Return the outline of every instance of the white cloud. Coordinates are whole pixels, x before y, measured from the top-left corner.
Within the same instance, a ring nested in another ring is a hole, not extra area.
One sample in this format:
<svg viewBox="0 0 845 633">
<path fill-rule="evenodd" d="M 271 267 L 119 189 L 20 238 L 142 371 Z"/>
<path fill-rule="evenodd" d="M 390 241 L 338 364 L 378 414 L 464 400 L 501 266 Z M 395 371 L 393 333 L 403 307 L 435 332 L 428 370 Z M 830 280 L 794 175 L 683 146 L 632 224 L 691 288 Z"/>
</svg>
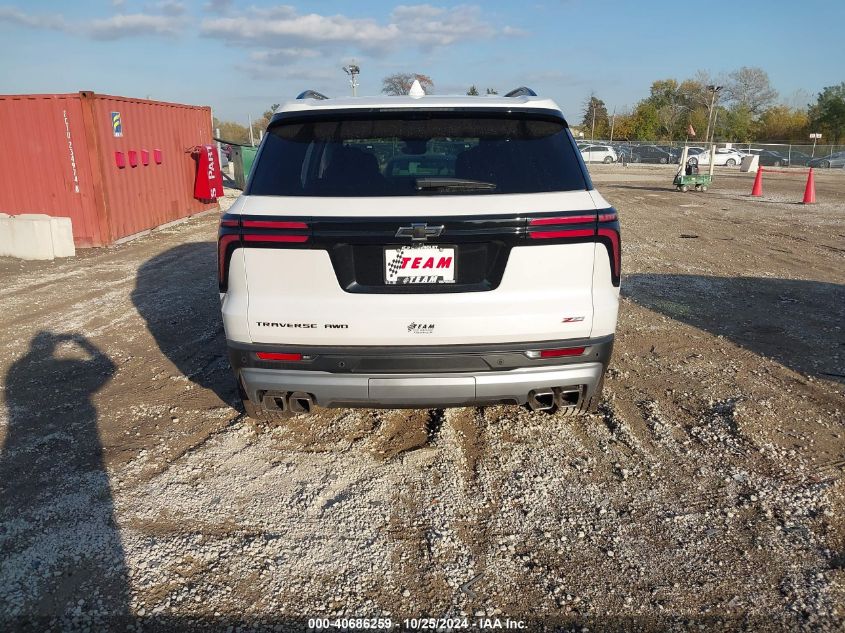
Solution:
<svg viewBox="0 0 845 633">
<path fill-rule="evenodd" d="M 67 25 L 62 15 L 31 15 L 12 7 L 0 7 L 0 22 L 5 22 L 27 27 L 32 28 L 59 30 L 64 30 Z"/>
<path fill-rule="evenodd" d="M 480 7 L 463 5 L 447 9 L 424 4 L 422 5 L 401 5 L 396 7 L 391 14 L 391 21 L 397 25 L 404 37 L 424 47 L 448 46 L 463 40 L 486 39 L 496 34 L 496 29 L 483 19 Z"/>
<path fill-rule="evenodd" d="M 360 18 L 341 15 L 301 14 L 293 6 L 281 5 L 266 9 L 253 8 L 238 16 L 211 18 L 202 21 L 201 34 L 246 47 L 276 47 L 280 41 L 296 46 L 318 47 L 327 51 L 356 49 L 378 54 L 398 49 L 409 44 L 428 50 L 452 45 L 460 41 L 487 39 L 499 34 L 514 35 L 518 31 L 510 27 L 500 31 L 485 20 L 480 7 L 463 5 L 450 8 L 442 8 L 427 4 L 396 6 L 386 21 L 381 22 L 372 18 Z"/>
<path fill-rule="evenodd" d="M 147 35 L 174 36 L 180 32 L 182 27 L 182 21 L 171 16 L 165 15 L 137 14 L 118 14 L 108 18 L 93 20 L 82 30 L 94 39 L 108 40 Z"/>
<path fill-rule="evenodd" d="M 7 22 L 35 29 L 43 29 L 63 31 L 70 34 L 87 36 L 93 39 L 107 40 L 148 35 L 169 36 L 177 35 L 184 25 L 182 18 L 172 15 L 154 15 L 142 13 L 128 14 L 117 14 L 107 18 L 92 20 L 86 23 L 80 22 L 68 22 L 61 14 L 49 15 L 28 14 L 14 8 L 0 6 L 0 22 Z M 179 2 L 164 1 L 158 4 L 169 7 L 163 10 L 175 11 Z"/>
</svg>

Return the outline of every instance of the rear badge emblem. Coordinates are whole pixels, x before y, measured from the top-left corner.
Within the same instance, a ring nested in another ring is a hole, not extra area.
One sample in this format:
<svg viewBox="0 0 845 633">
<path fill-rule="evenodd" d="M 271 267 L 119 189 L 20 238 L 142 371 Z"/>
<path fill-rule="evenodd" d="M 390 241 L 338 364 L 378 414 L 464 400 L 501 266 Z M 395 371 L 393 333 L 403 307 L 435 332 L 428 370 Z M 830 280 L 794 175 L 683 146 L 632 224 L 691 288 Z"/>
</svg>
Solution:
<svg viewBox="0 0 845 633">
<path fill-rule="evenodd" d="M 435 325 L 433 324 L 421 324 L 413 322 L 407 326 L 408 333 L 424 334 L 428 334 L 433 332 Z"/>
<path fill-rule="evenodd" d="M 412 223 L 410 226 L 400 227 L 395 234 L 396 238 L 403 237 L 409 237 L 414 241 L 425 241 L 431 237 L 439 237 L 442 233 L 444 229 L 444 225 L 430 226 L 425 223 Z"/>
</svg>

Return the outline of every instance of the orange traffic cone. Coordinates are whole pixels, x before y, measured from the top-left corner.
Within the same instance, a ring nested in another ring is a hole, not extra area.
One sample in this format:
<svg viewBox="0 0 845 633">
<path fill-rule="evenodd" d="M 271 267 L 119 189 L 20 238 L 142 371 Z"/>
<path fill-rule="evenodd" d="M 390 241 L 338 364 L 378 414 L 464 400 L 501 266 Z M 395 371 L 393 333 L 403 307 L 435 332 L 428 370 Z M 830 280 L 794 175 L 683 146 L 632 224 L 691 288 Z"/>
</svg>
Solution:
<svg viewBox="0 0 845 633">
<path fill-rule="evenodd" d="M 816 202 L 813 169 L 814 168 L 810 168 L 809 171 L 804 196 L 802 203 L 805 204 L 811 204 Z"/>
<path fill-rule="evenodd" d="M 763 170 L 761 166 L 757 171 L 756 174 L 751 194 L 751 196 L 756 197 L 760 197 L 763 195 L 762 186 L 762 174 Z"/>
</svg>

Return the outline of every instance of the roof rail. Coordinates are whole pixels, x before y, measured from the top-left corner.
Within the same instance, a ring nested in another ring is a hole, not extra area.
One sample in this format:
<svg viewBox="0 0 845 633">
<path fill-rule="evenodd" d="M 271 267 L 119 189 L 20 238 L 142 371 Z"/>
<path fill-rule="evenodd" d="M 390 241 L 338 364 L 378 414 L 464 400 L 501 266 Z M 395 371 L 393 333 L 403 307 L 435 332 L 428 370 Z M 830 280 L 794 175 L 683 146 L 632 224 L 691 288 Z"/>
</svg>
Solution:
<svg viewBox="0 0 845 633">
<path fill-rule="evenodd" d="M 538 95 L 531 89 L 525 86 L 521 86 L 511 91 L 504 95 L 506 97 L 534 96 Z"/>
<path fill-rule="evenodd" d="M 324 100 L 328 99 L 328 97 L 316 91 L 308 89 L 304 91 L 297 96 L 296 99 L 306 99 L 310 98 L 313 99 Z"/>
</svg>

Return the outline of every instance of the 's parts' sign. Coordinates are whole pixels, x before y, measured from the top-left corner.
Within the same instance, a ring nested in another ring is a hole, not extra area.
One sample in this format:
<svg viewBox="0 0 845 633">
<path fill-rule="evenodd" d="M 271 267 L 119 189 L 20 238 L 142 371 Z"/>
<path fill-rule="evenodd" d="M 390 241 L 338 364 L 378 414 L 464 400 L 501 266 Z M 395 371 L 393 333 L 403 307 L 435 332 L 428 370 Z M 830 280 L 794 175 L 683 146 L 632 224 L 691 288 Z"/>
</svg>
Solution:
<svg viewBox="0 0 845 633">
<path fill-rule="evenodd" d="M 219 157 L 216 146 L 209 144 L 196 147 L 194 153 L 197 163 L 194 198 L 201 200 L 215 200 L 223 195 L 223 183 Z"/>
</svg>

